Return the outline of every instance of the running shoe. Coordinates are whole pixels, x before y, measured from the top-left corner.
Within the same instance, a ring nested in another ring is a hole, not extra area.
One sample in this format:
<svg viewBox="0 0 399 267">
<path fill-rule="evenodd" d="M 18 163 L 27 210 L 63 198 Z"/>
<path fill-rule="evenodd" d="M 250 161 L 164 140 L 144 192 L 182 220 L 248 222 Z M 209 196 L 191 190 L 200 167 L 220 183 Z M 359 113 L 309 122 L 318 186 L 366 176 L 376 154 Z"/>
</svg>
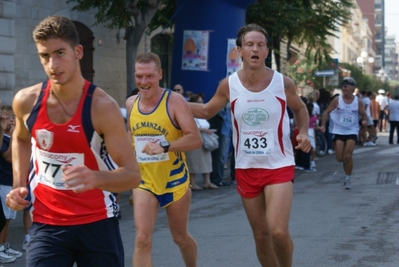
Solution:
<svg viewBox="0 0 399 267">
<path fill-rule="evenodd" d="M 316 169 L 314 168 L 307 168 L 309 169 L 304 169 L 304 172 L 310 173 L 311 172 L 316 172 Z"/>
<path fill-rule="evenodd" d="M 316 164 L 315 161 L 311 161 L 310 164 L 310 168 L 316 168 Z"/>
<path fill-rule="evenodd" d="M 344 186 L 346 190 L 350 190 L 351 188 L 351 183 L 350 178 L 345 178 L 344 185 Z"/>
<path fill-rule="evenodd" d="M 24 241 L 22 245 L 22 250 L 26 251 L 28 242 L 29 241 L 25 240 Z"/>
<path fill-rule="evenodd" d="M 15 250 L 14 249 L 10 247 L 9 243 L 6 243 L 5 248 L 5 252 L 10 255 L 16 258 L 20 258 L 22 256 L 22 252 Z"/>
<path fill-rule="evenodd" d="M 13 256 L 8 254 L 5 250 L 5 246 L 3 245 L 1 245 L 0 248 L 0 263 L 11 263 L 15 261 L 16 259 L 17 258 Z"/>
</svg>

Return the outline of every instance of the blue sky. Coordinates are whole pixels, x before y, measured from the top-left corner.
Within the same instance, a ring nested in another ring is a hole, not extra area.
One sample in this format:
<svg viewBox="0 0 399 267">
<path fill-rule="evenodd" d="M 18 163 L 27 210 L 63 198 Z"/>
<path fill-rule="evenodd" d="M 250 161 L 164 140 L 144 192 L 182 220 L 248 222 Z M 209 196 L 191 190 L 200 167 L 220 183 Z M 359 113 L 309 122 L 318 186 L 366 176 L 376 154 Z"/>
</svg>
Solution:
<svg viewBox="0 0 399 267">
<path fill-rule="evenodd" d="M 385 27 L 386 27 L 388 31 L 388 35 L 395 35 L 396 37 L 396 42 L 398 42 L 399 40 L 399 1 L 397 0 L 385 0 Z"/>
</svg>

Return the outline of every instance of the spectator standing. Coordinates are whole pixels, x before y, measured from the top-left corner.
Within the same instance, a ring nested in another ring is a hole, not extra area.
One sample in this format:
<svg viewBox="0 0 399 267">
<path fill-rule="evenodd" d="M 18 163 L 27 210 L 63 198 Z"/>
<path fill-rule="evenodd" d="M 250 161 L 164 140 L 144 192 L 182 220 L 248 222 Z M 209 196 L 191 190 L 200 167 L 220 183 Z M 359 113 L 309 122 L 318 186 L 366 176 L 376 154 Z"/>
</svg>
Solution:
<svg viewBox="0 0 399 267">
<path fill-rule="evenodd" d="M 316 165 L 313 157 L 313 164 L 312 161 L 312 150 L 308 152 L 299 150 L 294 152 L 295 154 L 295 169 L 300 170 L 307 172 L 315 172 Z M 316 115 L 312 115 L 313 111 L 313 104 L 309 102 L 306 97 L 301 96 L 302 101 L 305 103 L 308 112 L 309 118 L 309 124 L 308 131 L 309 141 L 311 145 L 315 147 L 314 130 L 314 125 L 317 121 Z M 296 140 L 297 136 L 299 133 L 299 127 L 295 126 L 292 138 L 292 140 L 294 147 L 298 145 L 298 143 Z"/>
<path fill-rule="evenodd" d="M 183 86 L 181 84 L 177 84 L 173 87 L 173 91 L 174 91 L 179 94 L 183 96 L 183 98 L 187 101 L 189 101 L 189 97 L 187 96 L 186 96 Z M 191 92 L 188 93 L 191 94 Z"/>
<path fill-rule="evenodd" d="M 324 116 L 323 115 L 325 111 L 328 107 L 330 105 L 332 96 L 331 95 L 324 87 L 319 90 L 320 96 L 317 102 L 320 108 L 320 116 Z M 326 125 L 324 134 L 327 140 L 328 154 L 334 154 L 334 150 L 333 146 L 332 135 L 330 129 L 330 125 L 331 121 L 329 117 L 326 122 Z"/>
<path fill-rule="evenodd" d="M 367 95 L 367 91 L 363 90 L 361 93 L 361 98 L 367 117 L 367 125 L 360 125 L 360 137 L 363 146 L 375 146 L 375 143 L 373 142 L 374 138 L 373 124 L 373 120 L 371 116 L 371 101 L 369 97 Z"/>
<path fill-rule="evenodd" d="M 382 131 L 386 132 L 386 109 L 388 105 L 388 100 L 386 96 L 383 94 L 385 94 L 385 90 L 383 89 L 379 89 L 378 92 L 378 96 L 376 97 L 376 101 L 379 103 L 380 107 L 379 126 L 379 132 L 383 132 Z"/>
<path fill-rule="evenodd" d="M 14 96 L 13 109 L 16 116 L 16 124 L 12 139 L 13 188 L 7 196 L 7 205 L 14 210 L 22 210 L 30 204 L 25 198 L 28 194 L 27 184 L 29 183 L 32 205 L 31 211 L 32 219 L 31 234 L 26 253 L 27 266 L 72 266 L 76 263 L 80 266 L 124 266 L 124 251 L 116 215 L 117 206 L 113 192 L 121 192 L 137 187 L 140 181 L 140 172 L 132 151 L 126 148 L 130 143 L 119 107 L 115 100 L 98 87 L 85 80 L 81 73 L 79 61 L 83 56 L 83 47 L 79 43 L 79 37 L 73 22 L 66 17 L 50 16 L 41 21 L 33 31 L 33 35 L 40 61 L 49 80 L 21 90 Z"/>
<path fill-rule="evenodd" d="M 200 148 L 186 152 L 186 158 L 189 171 L 191 189 L 194 191 L 199 191 L 203 189 L 216 189 L 219 188 L 210 181 L 210 174 L 212 171 L 212 158 L 211 151 L 207 150 L 202 146 Z M 211 134 L 210 125 L 208 121 L 204 119 L 200 119 L 194 118 L 195 121 L 200 132 L 204 132 L 206 134 Z M 204 103 L 202 98 L 199 94 L 195 94 L 190 98 L 189 102 L 200 103 Z M 195 182 L 196 174 L 201 174 L 203 178 L 203 188 L 197 186 Z"/>
<path fill-rule="evenodd" d="M 0 113 L 0 144 L 4 143 L 3 142 L 3 138 L 5 130 L 7 126 L 7 118 Z M 3 251 L 0 251 L 0 263 L 8 263 L 13 262 L 17 259 L 16 258 L 11 256 L 6 253 L 5 252 L 3 248 Z M 4 214 L 3 207 L 2 203 L 0 203 L 0 231 L 2 231 L 6 224 L 6 219 Z M 0 109 L 2 106 L 2 101 L 0 97 Z M 0 198 L 0 202 L 2 202 L 1 200 Z"/>
<path fill-rule="evenodd" d="M 370 99 L 370 111 L 373 122 L 373 129 L 374 133 L 373 135 L 374 137 L 372 141 L 374 144 L 378 138 L 377 133 L 377 129 L 379 120 L 380 112 L 380 106 L 378 102 L 376 100 L 376 94 L 369 91 L 368 93 L 367 91 L 367 95 Z"/>
<path fill-rule="evenodd" d="M 128 120 L 130 133 L 132 137 L 134 150 L 139 163 L 142 179 L 140 186 L 133 190 L 134 212 L 134 219 L 136 231 L 135 243 L 133 255 L 133 266 L 152 266 L 151 250 L 152 246 L 152 237 L 158 212 L 158 206 L 165 208 L 171 234 L 174 241 L 178 246 L 183 259 L 186 266 L 195 267 L 197 259 L 197 246 L 195 241 L 188 232 L 188 219 L 192 193 L 189 187 L 189 172 L 186 162 L 185 152 L 201 147 L 201 137 L 187 103 L 179 94 L 160 87 L 159 83 L 162 78 L 161 61 L 155 53 L 141 53 L 135 58 L 135 74 L 136 85 L 140 92 L 137 96 L 133 96 L 127 99 L 126 108 L 129 112 Z"/>
<path fill-rule="evenodd" d="M 226 152 L 228 148 L 229 144 L 229 140 L 228 135 L 231 133 L 227 131 L 229 127 L 225 124 L 229 121 L 227 109 L 228 108 L 224 107 L 218 113 L 218 114 L 211 118 L 209 121 L 211 129 L 215 129 L 218 136 L 219 144 L 218 148 L 212 151 L 212 163 L 211 182 L 217 186 L 230 186 L 230 182 L 223 182 L 224 176 L 224 168 L 226 160 Z"/>
<path fill-rule="evenodd" d="M 389 117 L 390 128 L 389 135 L 389 144 L 393 144 L 393 139 L 395 130 L 396 128 L 396 133 L 397 139 L 396 144 L 399 144 L 399 95 L 395 95 L 391 102 L 387 108 L 388 113 Z"/>
<path fill-rule="evenodd" d="M 15 126 L 15 117 L 11 106 L 3 105 L 0 110 L 0 115 L 3 119 L 2 120 L 1 129 L 0 133 L 2 133 L 0 153 L 0 192 L 2 215 L 5 219 L 5 224 L 2 228 L 0 234 L 0 263 L 9 263 L 14 261 L 22 256 L 22 253 L 11 248 L 8 242 L 8 236 L 10 220 L 16 218 L 16 211 L 9 208 L 6 204 L 6 196 L 12 188 L 13 180 L 12 171 L 11 154 L 12 132 Z"/>
</svg>

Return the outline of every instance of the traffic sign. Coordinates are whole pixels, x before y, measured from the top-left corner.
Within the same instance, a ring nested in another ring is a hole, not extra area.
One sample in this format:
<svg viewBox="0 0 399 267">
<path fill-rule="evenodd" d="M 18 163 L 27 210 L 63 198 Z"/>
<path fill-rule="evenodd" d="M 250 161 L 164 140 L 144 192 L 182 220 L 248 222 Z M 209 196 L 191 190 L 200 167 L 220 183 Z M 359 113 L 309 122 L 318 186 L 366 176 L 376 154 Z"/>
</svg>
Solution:
<svg viewBox="0 0 399 267">
<path fill-rule="evenodd" d="M 318 77 L 319 76 L 334 76 L 335 72 L 334 70 L 322 70 L 320 71 L 316 71 L 314 72 L 314 76 Z"/>
</svg>

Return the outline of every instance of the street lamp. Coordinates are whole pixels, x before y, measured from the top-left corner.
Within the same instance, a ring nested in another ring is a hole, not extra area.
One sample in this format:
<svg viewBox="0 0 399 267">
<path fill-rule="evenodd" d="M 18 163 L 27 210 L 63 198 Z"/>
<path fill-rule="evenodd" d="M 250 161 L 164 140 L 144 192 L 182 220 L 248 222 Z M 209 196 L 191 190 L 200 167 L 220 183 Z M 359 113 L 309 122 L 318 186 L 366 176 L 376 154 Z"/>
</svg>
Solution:
<svg viewBox="0 0 399 267">
<path fill-rule="evenodd" d="M 379 80 L 384 83 L 387 79 L 388 81 L 388 76 L 385 72 L 383 68 L 381 68 L 377 73 L 376 75 Z"/>
<path fill-rule="evenodd" d="M 369 64 L 373 64 L 375 60 L 374 59 L 373 57 L 369 57 L 367 52 L 363 51 L 362 51 L 360 56 L 356 60 L 359 66 L 360 65 L 362 67 L 362 71 L 365 72 L 366 61 Z"/>
</svg>

